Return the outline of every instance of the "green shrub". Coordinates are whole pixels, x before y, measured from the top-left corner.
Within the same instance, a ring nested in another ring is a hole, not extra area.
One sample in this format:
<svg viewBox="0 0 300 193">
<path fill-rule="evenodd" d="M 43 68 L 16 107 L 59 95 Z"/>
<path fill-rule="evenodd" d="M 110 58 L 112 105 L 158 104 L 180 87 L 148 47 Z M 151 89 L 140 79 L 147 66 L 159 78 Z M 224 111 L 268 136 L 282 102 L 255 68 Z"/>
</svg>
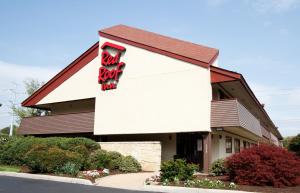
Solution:
<svg viewBox="0 0 300 193">
<path fill-rule="evenodd" d="M 96 151 L 95 151 L 89 156 L 88 161 L 89 169 L 95 169 L 110 168 L 111 160 L 107 151 L 100 149 Z"/>
<path fill-rule="evenodd" d="M 119 153 L 114 151 L 110 152 L 101 149 L 94 152 L 89 156 L 88 163 L 89 169 L 99 169 L 104 168 L 113 169 L 117 169 L 123 172 L 137 172 L 141 170 L 141 165 L 132 156 L 128 156 L 124 157 Z"/>
<path fill-rule="evenodd" d="M 162 181 L 166 180 L 166 179 L 173 182 L 175 177 L 179 179 L 180 180 L 185 180 L 192 179 L 194 173 L 197 168 L 197 165 L 193 164 L 187 164 L 185 160 L 179 159 L 175 159 L 177 160 L 171 160 L 163 162 L 161 168 L 161 177 Z"/>
<path fill-rule="evenodd" d="M 119 169 L 119 168 L 121 164 L 122 158 L 123 156 L 118 152 L 114 151 L 111 151 L 107 152 L 107 153 L 110 160 L 109 169 Z"/>
<path fill-rule="evenodd" d="M 99 144 L 94 141 L 90 139 L 84 138 L 75 138 L 53 137 L 46 138 L 28 137 L 9 137 L 5 142 L 1 142 L 0 153 L 0 164 L 22 165 L 25 164 L 24 155 L 31 150 L 33 146 L 40 145 L 44 145 L 48 147 L 57 147 L 63 150 L 66 150 L 80 154 L 87 158 L 91 152 L 100 148 Z"/>
<path fill-rule="evenodd" d="M 90 139 L 82 137 L 71 138 L 59 137 L 51 137 L 47 138 L 43 138 L 48 145 L 53 146 L 57 146 L 62 149 L 67 150 L 74 151 L 78 150 L 79 152 L 76 153 L 82 153 L 81 150 L 82 152 L 82 147 L 85 147 L 85 149 L 89 152 L 96 151 L 94 150 L 100 149 L 100 145 L 96 142 Z M 81 148 L 75 148 L 79 146 L 81 147 Z"/>
<path fill-rule="evenodd" d="M 226 174 L 226 168 L 224 164 L 225 164 L 225 163 L 224 159 L 219 159 L 217 160 L 212 163 L 211 172 L 212 174 L 216 176 L 220 176 Z"/>
<path fill-rule="evenodd" d="M 20 165 L 24 164 L 24 157 L 25 153 L 29 151 L 31 147 L 31 143 L 33 140 L 33 138 L 31 137 L 27 138 L 21 137 L 9 137 L 6 143 L 4 143 L 0 149 L 0 162 L 1 164 L 16 165 Z"/>
<path fill-rule="evenodd" d="M 70 175 L 75 176 L 79 173 L 80 169 L 79 165 L 75 165 L 77 164 L 71 162 L 67 162 L 67 163 L 62 166 L 63 167 L 57 168 L 56 169 L 55 173 L 60 174 L 66 174 Z"/>
<path fill-rule="evenodd" d="M 39 145 L 35 145 L 30 151 L 26 153 L 25 158 L 25 163 L 33 172 L 48 173 L 52 173 L 57 171 L 61 169 L 66 163 L 70 162 L 76 164 L 79 168 L 82 166 L 83 162 L 83 158 L 80 154 L 66 150 L 61 149 L 58 147 L 49 147 L 43 144 Z"/>
<path fill-rule="evenodd" d="M 141 166 L 137 160 L 131 156 L 124 156 L 126 157 L 122 157 L 119 167 L 119 170 L 123 172 L 136 172 L 141 171 Z"/>
</svg>

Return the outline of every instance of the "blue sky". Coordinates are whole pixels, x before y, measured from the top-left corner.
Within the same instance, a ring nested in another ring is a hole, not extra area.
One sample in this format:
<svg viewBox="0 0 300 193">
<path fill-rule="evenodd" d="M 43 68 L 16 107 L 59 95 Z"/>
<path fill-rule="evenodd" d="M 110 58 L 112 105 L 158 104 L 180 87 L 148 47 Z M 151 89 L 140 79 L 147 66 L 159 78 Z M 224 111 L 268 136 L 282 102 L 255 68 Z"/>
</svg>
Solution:
<svg viewBox="0 0 300 193">
<path fill-rule="evenodd" d="M 23 1 L 11 0 L 1 0 L 0 6 L 0 103 L 5 104 L 0 109 L 0 128 L 9 124 L 9 110 L 6 106 L 11 95 L 7 89 L 16 87 L 13 82 L 17 83 L 17 101 L 20 102 L 25 98 L 22 81 L 27 78 L 36 78 L 42 81 L 46 81 L 67 65 L 98 40 L 97 30 L 119 24 L 125 24 L 173 37 L 220 49 L 219 66 L 225 68 L 242 73 L 254 91 L 261 102 L 266 104 L 266 109 L 284 136 L 293 135 L 300 133 L 300 79 L 298 73 L 300 69 L 299 61 L 300 51 L 300 0 L 244 0 L 236 1 L 232 0 L 164 1 L 129 1 L 57 0 L 46 1 L 32 0 Z"/>
</svg>

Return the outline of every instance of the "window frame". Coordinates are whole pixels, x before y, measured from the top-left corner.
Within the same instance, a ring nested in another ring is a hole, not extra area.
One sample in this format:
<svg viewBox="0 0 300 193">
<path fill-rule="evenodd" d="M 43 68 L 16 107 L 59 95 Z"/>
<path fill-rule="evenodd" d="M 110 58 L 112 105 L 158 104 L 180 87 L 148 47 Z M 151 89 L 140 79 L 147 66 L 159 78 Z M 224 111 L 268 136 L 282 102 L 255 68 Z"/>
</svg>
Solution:
<svg viewBox="0 0 300 193">
<path fill-rule="evenodd" d="M 232 137 L 228 136 L 226 136 L 225 139 L 225 149 L 226 153 L 232 153 Z"/>
<path fill-rule="evenodd" d="M 241 140 L 238 138 L 234 138 L 234 151 L 235 153 L 239 153 L 241 150 L 241 146 L 240 143 L 241 145 Z"/>
</svg>

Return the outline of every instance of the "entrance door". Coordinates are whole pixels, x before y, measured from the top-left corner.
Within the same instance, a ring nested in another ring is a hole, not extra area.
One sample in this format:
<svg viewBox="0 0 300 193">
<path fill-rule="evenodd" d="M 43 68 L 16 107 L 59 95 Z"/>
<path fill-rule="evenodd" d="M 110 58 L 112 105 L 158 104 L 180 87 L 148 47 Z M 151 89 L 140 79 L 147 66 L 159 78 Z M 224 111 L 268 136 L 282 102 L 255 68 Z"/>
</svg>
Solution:
<svg viewBox="0 0 300 193">
<path fill-rule="evenodd" d="M 199 168 L 202 169 L 203 167 L 203 139 L 201 134 L 199 133 L 178 133 L 177 136 L 177 156 L 175 157 L 185 159 L 188 163 L 192 163 L 199 164 Z"/>
</svg>

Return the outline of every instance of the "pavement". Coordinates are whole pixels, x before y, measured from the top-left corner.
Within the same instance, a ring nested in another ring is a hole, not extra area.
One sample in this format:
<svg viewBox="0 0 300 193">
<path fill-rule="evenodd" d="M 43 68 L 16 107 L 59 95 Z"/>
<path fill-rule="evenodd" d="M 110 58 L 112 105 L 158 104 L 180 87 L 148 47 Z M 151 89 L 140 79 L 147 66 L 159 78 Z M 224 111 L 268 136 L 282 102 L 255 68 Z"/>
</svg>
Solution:
<svg viewBox="0 0 300 193">
<path fill-rule="evenodd" d="M 99 186 L 108 187 L 118 188 L 134 190 L 139 190 L 144 187 L 145 181 L 148 178 L 156 174 L 157 173 L 151 172 L 142 172 L 138 173 L 134 173 L 122 174 L 113 175 L 97 179 L 95 183 L 95 185 Z"/>
<path fill-rule="evenodd" d="M 144 187 L 139 190 L 151 192 L 155 192 L 174 193 L 249 193 L 251 192 L 240 191 L 234 190 L 227 190 L 211 189 L 193 188 L 181 187 L 167 186 L 149 185 L 145 185 Z M 251 193 L 254 193 L 252 191 Z"/>
<path fill-rule="evenodd" d="M 0 177 L 3 176 L 15 177 L 31 179 L 44 180 L 55 181 L 60 182 L 71 183 L 87 185 L 93 185 L 93 184 L 90 180 L 75 178 L 68 177 L 54 176 L 49 175 L 33 174 L 25 173 L 7 172 L 0 172 Z"/>
<path fill-rule="evenodd" d="M 94 186 L 80 184 L 66 183 L 53 181 L 41 180 L 23 178 L 15 177 L 4 176 L 0 176 L 0 193 L 148 193 L 145 191 L 140 191 L 128 190 L 113 188 Z"/>
<path fill-rule="evenodd" d="M 136 190 L 154 192 L 176 193 L 250 193 L 248 192 L 232 190 L 228 190 L 206 189 L 197 188 L 177 187 L 171 186 L 149 185 L 145 185 L 145 180 L 150 177 L 158 173 L 146 172 L 142 172 L 140 173 L 135 173 L 123 174 L 113 175 L 97 179 L 95 185 L 99 186 L 115 188 L 118 188 L 130 190 Z"/>
<path fill-rule="evenodd" d="M 146 179 L 156 174 L 152 172 L 147 172 L 124 174 L 113 175 L 97 179 L 94 185 L 88 180 L 83 179 L 71 178 L 55 176 L 32 174 L 19 173 L 9 172 L 0 172 L 0 193 L 61 193 L 59 192 L 66 193 L 70 192 L 73 193 L 81 192 L 88 193 L 92 192 L 95 193 L 104 193 L 108 192 L 113 193 L 140 193 L 153 192 L 176 193 L 248 193 L 243 191 L 227 190 L 206 189 L 196 188 L 179 187 L 169 186 L 147 185 L 144 183 Z"/>
</svg>

